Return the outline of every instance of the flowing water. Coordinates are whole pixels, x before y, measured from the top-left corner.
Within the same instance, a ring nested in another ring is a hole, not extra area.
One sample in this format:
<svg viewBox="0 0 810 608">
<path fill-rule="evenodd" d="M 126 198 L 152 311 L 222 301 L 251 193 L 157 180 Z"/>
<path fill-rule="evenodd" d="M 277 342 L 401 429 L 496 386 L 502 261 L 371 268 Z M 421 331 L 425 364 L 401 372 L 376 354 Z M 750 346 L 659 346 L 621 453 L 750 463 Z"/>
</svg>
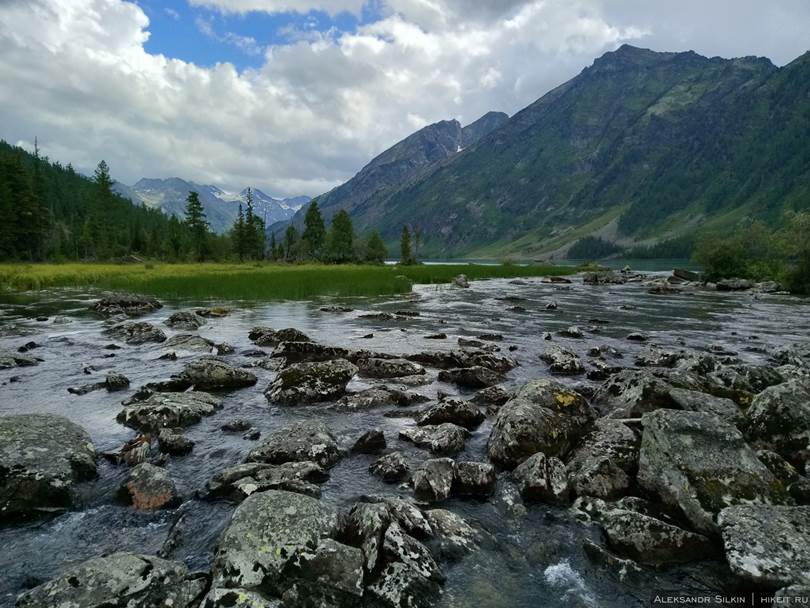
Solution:
<svg viewBox="0 0 810 608">
<path fill-rule="evenodd" d="M 626 366 L 643 346 L 624 339 L 633 330 L 647 333 L 655 345 L 701 349 L 720 345 L 750 363 L 764 363 L 762 349 L 805 341 L 810 334 L 810 302 L 787 296 L 699 292 L 675 295 L 649 295 L 641 284 L 589 287 L 576 278 L 571 285 L 551 285 L 532 279 L 516 285 L 506 280 L 481 281 L 466 290 L 444 286 L 418 286 L 406 297 L 264 303 L 216 302 L 235 308 L 228 317 L 212 319 L 198 331 L 202 336 L 237 347 L 226 359 L 237 366 L 255 361 L 238 353 L 252 346 L 246 335 L 253 326 L 296 327 L 321 343 L 395 353 L 457 348 L 457 338 L 486 333 L 503 333 L 502 352 L 515 356 L 521 365 L 508 374 L 508 389 L 527 380 L 550 376 L 538 356 L 547 344 L 541 336 L 576 324 L 585 330 L 594 317 L 610 322 L 597 333 L 586 331 L 584 339 L 555 338 L 584 357 L 589 346 L 608 344 L 624 352 Z M 247 418 L 265 435 L 298 419 L 323 419 L 347 448 L 365 429 L 383 428 L 390 448 L 403 450 L 415 465 L 429 454 L 397 438 L 398 430 L 414 423 L 412 419 L 384 417 L 387 408 L 351 414 L 329 411 L 328 404 L 290 407 L 268 404 L 262 392 L 275 373 L 257 367 L 258 385 L 222 394 L 225 407 L 185 432 L 196 444 L 191 454 L 171 460 L 167 467 L 187 500 L 177 509 L 143 513 L 118 501 L 118 490 L 128 470 L 99 458 L 99 479 L 80 485 L 80 507 L 51 519 L 0 528 L 0 606 L 11 606 L 16 594 L 89 557 L 115 551 L 158 552 L 173 527 L 177 542 L 168 557 L 185 561 L 191 569 L 208 570 L 216 541 L 234 506 L 225 502 L 208 502 L 194 497 L 216 470 L 240 462 L 256 443 L 219 429 L 230 418 Z M 453 500 L 441 505 L 467 518 L 484 532 L 480 550 L 445 568 L 447 578 L 440 607 L 645 606 L 653 589 L 706 590 L 721 584 L 723 564 L 710 562 L 659 570 L 649 569 L 626 579 L 589 562 L 582 549 L 583 539 L 599 539 L 598 533 L 564 508 L 531 505 L 524 514 L 509 506 L 497 496 L 488 501 Z M 178 352 L 178 361 L 157 360 L 167 349 L 155 344 L 104 350 L 111 340 L 101 332 L 110 324 L 87 310 L 99 293 L 57 290 L 29 294 L 0 296 L 0 350 L 14 349 L 31 340 L 41 346 L 28 353 L 43 359 L 39 366 L 0 371 L 0 415 L 36 412 L 62 414 L 88 430 L 99 452 L 117 450 L 136 433 L 115 421 L 122 399 L 146 382 L 168 378 L 197 354 Z M 385 484 L 368 472 L 373 456 L 351 455 L 333 468 L 320 500 L 336 509 L 346 509 L 363 494 L 412 494 L 408 488 Z M 67 388 L 99 380 L 109 371 L 124 373 L 132 382 L 132 389 L 122 393 L 93 392 L 83 396 L 69 394 Z M 479 426 L 458 459 L 486 460 L 486 445 L 492 419 Z M 140 319 L 160 324 L 169 335 L 175 333 L 161 324 L 171 313 L 213 303 L 170 300 L 160 311 Z M 418 311 L 420 316 L 394 322 L 358 318 L 364 311 Z M 435 381 L 436 370 L 428 369 L 435 382 L 413 389 L 435 399 L 437 392 L 458 393 L 457 387 Z M 336 303 L 356 309 L 348 313 L 321 312 L 320 307 Z M 562 383 L 597 385 L 582 378 L 561 379 Z M 425 339 L 438 331 L 448 334 L 445 340 Z M 350 390 L 365 388 L 365 382 L 354 380 Z M 554 299 L 558 310 L 544 309 Z M 509 309 L 518 304 L 525 312 Z"/>
</svg>

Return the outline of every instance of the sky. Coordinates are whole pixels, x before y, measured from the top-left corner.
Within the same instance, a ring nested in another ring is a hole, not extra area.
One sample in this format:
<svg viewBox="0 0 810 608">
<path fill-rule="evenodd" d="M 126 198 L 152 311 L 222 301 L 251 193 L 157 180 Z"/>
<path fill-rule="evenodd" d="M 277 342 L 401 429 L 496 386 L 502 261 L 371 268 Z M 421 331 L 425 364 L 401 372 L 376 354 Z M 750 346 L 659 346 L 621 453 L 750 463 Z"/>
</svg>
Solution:
<svg viewBox="0 0 810 608">
<path fill-rule="evenodd" d="M 492 109 L 512 114 L 591 64 L 596 57 L 625 43 L 661 51 L 694 51 L 709 56 L 765 56 L 781 66 L 810 49 L 810 1 L 804 0 L 270 0 L 0 0 L 0 138 L 32 150 L 35 136 L 44 155 L 88 173 L 104 158 L 116 179 L 130 185 L 142 177 L 178 177 L 235 191 L 250 185 L 276 196 L 317 195 L 348 179 L 377 154 L 414 131 L 439 120 L 455 118 L 465 125 Z"/>
</svg>

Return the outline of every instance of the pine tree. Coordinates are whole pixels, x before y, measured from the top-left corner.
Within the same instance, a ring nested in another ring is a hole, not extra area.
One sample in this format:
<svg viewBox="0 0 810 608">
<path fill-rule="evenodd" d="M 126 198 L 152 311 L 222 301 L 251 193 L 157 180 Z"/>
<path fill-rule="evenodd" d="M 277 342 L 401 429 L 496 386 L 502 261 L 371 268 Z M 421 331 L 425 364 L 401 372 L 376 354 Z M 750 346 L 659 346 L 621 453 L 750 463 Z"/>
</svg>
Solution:
<svg viewBox="0 0 810 608">
<path fill-rule="evenodd" d="M 289 225 L 285 232 L 283 248 L 284 250 L 284 256 L 287 261 L 292 260 L 296 255 L 299 242 L 299 237 L 297 229 L 293 225 Z"/>
<path fill-rule="evenodd" d="M 328 256 L 331 261 L 338 263 L 346 263 L 355 260 L 354 247 L 354 233 L 351 218 L 345 210 L 341 210 L 333 217 L 328 236 Z"/>
<path fill-rule="evenodd" d="M 302 238 L 304 249 L 304 254 L 311 259 L 319 259 L 323 250 L 326 234 L 324 221 L 316 201 L 312 201 L 309 206 L 305 215 L 305 227 Z"/>
<path fill-rule="evenodd" d="M 277 249 L 277 243 L 275 233 L 271 233 L 270 250 L 270 256 L 271 260 L 276 261 L 281 257 Z"/>
<path fill-rule="evenodd" d="M 208 253 L 207 241 L 208 235 L 208 225 L 203 207 L 197 192 L 190 191 L 187 200 L 185 211 L 185 223 L 190 233 L 192 244 L 192 250 L 197 261 L 203 261 Z"/>
<path fill-rule="evenodd" d="M 237 256 L 240 262 L 244 260 L 246 249 L 246 228 L 245 219 L 241 202 L 238 207 L 238 214 L 237 219 L 231 231 L 231 238 L 234 252 Z"/>
<path fill-rule="evenodd" d="M 408 227 L 405 224 L 402 231 L 400 245 L 401 251 L 400 264 L 407 265 L 411 265 L 415 263 L 411 248 L 411 239 Z"/>
<path fill-rule="evenodd" d="M 369 263 L 383 264 L 388 255 L 388 251 L 378 231 L 373 231 L 366 244 L 365 253 L 365 261 Z"/>
</svg>

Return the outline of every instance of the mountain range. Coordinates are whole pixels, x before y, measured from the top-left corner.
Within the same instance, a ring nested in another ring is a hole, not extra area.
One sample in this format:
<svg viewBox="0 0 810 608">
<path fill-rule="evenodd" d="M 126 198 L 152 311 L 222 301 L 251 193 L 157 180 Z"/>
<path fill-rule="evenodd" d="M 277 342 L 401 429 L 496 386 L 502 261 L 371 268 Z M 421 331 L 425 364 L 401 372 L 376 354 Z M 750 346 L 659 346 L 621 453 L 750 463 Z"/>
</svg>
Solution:
<svg viewBox="0 0 810 608">
<path fill-rule="evenodd" d="M 239 202 L 245 207 L 247 188 L 237 193 L 227 192 L 216 186 L 210 185 L 201 185 L 175 177 L 163 179 L 143 178 L 133 185 L 129 186 L 116 182 L 114 188 L 116 192 L 136 203 L 142 203 L 150 208 L 160 209 L 167 214 L 183 217 L 187 196 L 190 191 L 196 191 L 203 205 L 209 223 L 213 232 L 222 233 L 228 230 L 237 218 Z M 305 196 L 280 199 L 272 197 L 257 189 L 252 189 L 254 212 L 269 225 L 289 219 L 311 198 Z"/>
<path fill-rule="evenodd" d="M 586 236 L 596 236 L 624 247 L 653 244 L 685 237 L 702 230 L 725 229 L 746 218 L 757 217 L 775 221 L 785 210 L 810 207 L 810 52 L 780 68 L 764 57 L 706 58 L 693 52 L 663 53 L 626 45 L 597 59 L 574 78 L 551 91 L 511 117 L 493 111 L 465 128 L 452 119 L 427 126 L 380 154 L 344 184 L 316 198 L 326 217 L 346 208 L 360 233 L 378 229 L 389 244 L 395 244 L 404 224 L 422 229 L 424 255 L 439 257 L 552 257 L 564 254 L 571 245 Z M 302 222 L 303 209 L 291 221 Z"/>
</svg>

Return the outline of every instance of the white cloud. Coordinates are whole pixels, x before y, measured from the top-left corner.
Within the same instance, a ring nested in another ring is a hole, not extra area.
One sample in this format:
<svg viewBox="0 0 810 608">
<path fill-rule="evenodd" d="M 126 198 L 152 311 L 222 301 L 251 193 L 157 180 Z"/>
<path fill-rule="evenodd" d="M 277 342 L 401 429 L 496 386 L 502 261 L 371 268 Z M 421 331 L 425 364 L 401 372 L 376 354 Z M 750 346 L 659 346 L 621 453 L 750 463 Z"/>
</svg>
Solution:
<svg viewBox="0 0 810 608">
<path fill-rule="evenodd" d="M 176 21 L 180 19 L 180 14 L 175 10 L 171 8 L 167 7 L 165 9 L 164 7 L 164 12 L 170 17 Z"/>
<path fill-rule="evenodd" d="M 198 30 L 204 35 L 216 41 L 234 46 L 238 48 L 248 55 L 253 56 L 261 55 L 264 49 L 253 37 L 239 35 L 233 32 L 226 32 L 221 35 L 217 33 L 211 20 L 198 15 L 195 20 L 195 24 Z"/>
<path fill-rule="evenodd" d="M 636 15 L 621 10 L 620 3 L 603 0 L 506 0 L 496 3 L 471 0 L 385 0 L 381 19 L 349 33 L 288 30 L 289 43 L 262 49 L 266 60 L 261 68 L 239 72 L 228 63 L 205 68 L 145 51 L 149 20 L 136 4 L 119 0 L 19 0 L 0 4 L 0 136 L 10 141 L 32 141 L 36 134 L 46 154 L 87 170 L 104 157 L 120 180 L 176 175 L 203 183 L 214 183 L 234 189 L 250 183 L 274 194 L 317 194 L 348 178 L 373 156 L 426 123 L 456 117 L 466 124 L 492 108 L 513 113 L 576 73 L 602 53 L 628 41 L 664 50 L 692 49 L 711 53 L 723 37 L 723 54 L 771 53 L 783 62 L 802 52 L 810 15 L 798 10 L 790 37 L 772 35 L 772 28 L 785 29 L 784 9 L 742 9 L 745 36 L 734 37 L 735 20 L 705 9 L 707 3 L 688 0 L 690 16 L 663 7 L 657 20 L 653 4 L 635 0 Z M 359 11 L 361 1 L 205 0 L 205 5 L 229 11 L 310 9 Z M 216 32 L 205 20 L 198 25 L 219 40 L 258 53 L 258 41 Z M 708 36 L 709 25 L 690 30 L 687 23 L 698 14 L 725 22 L 728 34 Z M 756 28 L 762 30 L 753 49 L 750 41 Z"/>
<path fill-rule="evenodd" d="M 244 13 L 255 11 L 272 13 L 295 12 L 305 14 L 311 11 L 322 11 L 332 15 L 343 12 L 360 13 L 365 0 L 188 0 L 191 5 L 217 9 L 227 13 Z"/>
</svg>

